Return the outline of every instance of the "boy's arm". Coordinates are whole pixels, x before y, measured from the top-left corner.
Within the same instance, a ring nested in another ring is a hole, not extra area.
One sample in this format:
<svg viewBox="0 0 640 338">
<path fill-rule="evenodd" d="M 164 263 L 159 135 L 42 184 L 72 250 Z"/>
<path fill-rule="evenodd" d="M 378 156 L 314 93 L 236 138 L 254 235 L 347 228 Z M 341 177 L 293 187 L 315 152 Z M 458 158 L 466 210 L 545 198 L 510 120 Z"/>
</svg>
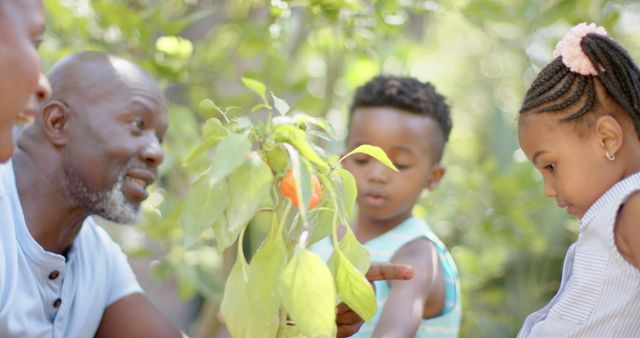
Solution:
<svg viewBox="0 0 640 338">
<path fill-rule="evenodd" d="M 637 192 L 630 197 L 624 205 L 619 213 L 615 228 L 615 240 L 617 248 L 623 257 L 630 263 L 640 270 L 640 192 Z"/>
<path fill-rule="evenodd" d="M 98 329 L 95 336 L 97 338 L 107 338 L 111 337 L 126 338 L 177 338 L 186 337 L 186 335 L 178 330 L 171 322 L 150 303 L 146 296 L 140 293 L 135 293 L 124 297 L 109 306 L 105 311 Z"/>
<path fill-rule="evenodd" d="M 407 281 L 391 281 L 389 295 L 372 337 L 414 337 L 423 317 L 423 312 L 426 301 L 439 269 L 437 251 L 432 242 L 426 239 L 420 239 L 409 243 L 399 250 L 392 259 L 391 263 L 407 264 L 413 267 L 414 277 Z"/>
</svg>

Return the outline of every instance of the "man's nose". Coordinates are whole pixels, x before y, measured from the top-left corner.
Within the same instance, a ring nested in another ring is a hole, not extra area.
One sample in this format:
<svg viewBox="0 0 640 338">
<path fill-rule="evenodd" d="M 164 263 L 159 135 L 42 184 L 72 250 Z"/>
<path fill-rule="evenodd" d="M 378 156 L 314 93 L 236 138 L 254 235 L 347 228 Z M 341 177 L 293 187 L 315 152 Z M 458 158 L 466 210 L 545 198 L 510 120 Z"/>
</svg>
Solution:
<svg viewBox="0 0 640 338">
<path fill-rule="evenodd" d="M 144 162 L 148 165 L 155 168 L 159 166 L 163 162 L 164 158 L 164 151 L 159 143 L 156 138 L 156 140 L 150 143 L 143 148 L 141 152 L 141 157 Z"/>
</svg>

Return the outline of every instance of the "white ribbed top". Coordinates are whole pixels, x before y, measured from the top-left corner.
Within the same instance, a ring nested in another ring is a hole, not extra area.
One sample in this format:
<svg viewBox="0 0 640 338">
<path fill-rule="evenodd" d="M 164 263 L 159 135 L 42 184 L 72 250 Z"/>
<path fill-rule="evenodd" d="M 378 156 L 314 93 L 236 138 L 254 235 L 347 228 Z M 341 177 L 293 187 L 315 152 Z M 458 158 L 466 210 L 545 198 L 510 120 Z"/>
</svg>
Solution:
<svg viewBox="0 0 640 338">
<path fill-rule="evenodd" d="M 614 185 L 591 206 L 581 220 L 579 238 L 569 249 L 565 259 L 560 289 L 550 302 L 541 309 L 529 315 L 519 333 L 518 338 L 530 337 L 553 338 L 567 337 L 596 338 L 613 338 L 640 337 L 640 271 L 623 258 L 616 247 L 614 237 L 614 227 L 617 214 L 620 207 L 632 193 L 640 190 L 640 173 L 636 173 Z"/>
</svg>

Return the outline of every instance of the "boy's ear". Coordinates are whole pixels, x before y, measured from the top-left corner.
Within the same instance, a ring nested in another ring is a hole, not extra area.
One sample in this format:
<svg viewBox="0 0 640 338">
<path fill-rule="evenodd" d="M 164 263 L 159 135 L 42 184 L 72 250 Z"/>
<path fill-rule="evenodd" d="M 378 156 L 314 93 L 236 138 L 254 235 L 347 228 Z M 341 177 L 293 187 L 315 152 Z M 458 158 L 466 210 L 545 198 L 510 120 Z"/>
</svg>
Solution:
<svg viewBox="0 0 640 338">
<path fill-rule="evenodd" d="M 624 135 L 622 127 L 618 121 L 613 116 L 605 115 L 598 118 L 595 128 L 595 132 L 598 139 L 599 145 L 602 149 L 603 153 L 607 153 L 613 157 L 623 145 Z"/>
<path fill-rule="evenodd" d="M 70 113 L 66 105 L 59 101 L 55 100 L 46 104 L 42 109 L 42 128 L 44 133 L 51 143 L 57 146 L 64 146 L 68 141 L 66 133 L 68 120 L 69 122 Z"/>
<path fill-rule="evenodd" d="M 431 167 L 430 174 L 430 176 L 427 182 L 427 186 L 426 188 L 431 191 L 432 191 L 439 187 L 441 181 L 446 172 L 446 169 L 442 164 L 438 163 Z"/>
</svg>

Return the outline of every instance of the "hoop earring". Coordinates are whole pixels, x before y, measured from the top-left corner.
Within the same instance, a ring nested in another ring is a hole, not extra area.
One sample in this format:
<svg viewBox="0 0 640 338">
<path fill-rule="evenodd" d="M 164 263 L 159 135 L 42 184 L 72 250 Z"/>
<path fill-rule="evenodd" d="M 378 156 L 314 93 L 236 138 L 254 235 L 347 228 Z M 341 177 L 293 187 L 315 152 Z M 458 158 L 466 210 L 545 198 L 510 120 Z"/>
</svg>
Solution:
<svg viewBox="0 0 640 338">
<path fill-rule="evenodd" d="M 615 159 L 615 154 L 613 154 L 613 155 L 608 152 L 608 149 L 606 152 L 606 158 L 611 161 L 614 161 Z"/>
</svg>

